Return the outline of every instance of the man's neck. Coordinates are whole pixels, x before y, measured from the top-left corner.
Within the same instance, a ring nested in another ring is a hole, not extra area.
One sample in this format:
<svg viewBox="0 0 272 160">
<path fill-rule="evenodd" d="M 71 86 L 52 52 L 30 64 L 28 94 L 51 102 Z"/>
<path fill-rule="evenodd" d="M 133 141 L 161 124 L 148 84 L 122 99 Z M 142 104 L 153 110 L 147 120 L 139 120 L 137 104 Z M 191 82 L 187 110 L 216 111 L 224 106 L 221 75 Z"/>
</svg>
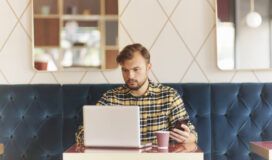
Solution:
<svg viewBox="0 0 272 160">
<path fill-rule="evenodd" d="M 141 88 L 137 90 L 132 90 L 131 93 L 133 96 L 141 96 L 145 94 L 148 88 L 149 84 L 149 80 L 147 79 Z"/>
</svg>

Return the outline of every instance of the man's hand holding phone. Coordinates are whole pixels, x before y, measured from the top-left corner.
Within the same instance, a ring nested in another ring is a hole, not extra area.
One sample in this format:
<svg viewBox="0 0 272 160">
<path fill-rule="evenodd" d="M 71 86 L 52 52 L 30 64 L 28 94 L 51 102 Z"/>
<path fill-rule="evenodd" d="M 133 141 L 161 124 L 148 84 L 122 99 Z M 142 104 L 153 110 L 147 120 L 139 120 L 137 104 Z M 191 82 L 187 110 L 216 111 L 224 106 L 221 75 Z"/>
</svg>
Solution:
<svg viewBox="0 0 272 160">
<path fill-rule="evenodd" d="M 180 143 L 187 143 L 190 136 L 190 130 L 187 124 L 189 120 L 187 119 L 182 119 L 184 120 L 179 120 L 175 123 L 174 127 L 170 133 L 170 138 L 171 138 Z"/>
</svg>

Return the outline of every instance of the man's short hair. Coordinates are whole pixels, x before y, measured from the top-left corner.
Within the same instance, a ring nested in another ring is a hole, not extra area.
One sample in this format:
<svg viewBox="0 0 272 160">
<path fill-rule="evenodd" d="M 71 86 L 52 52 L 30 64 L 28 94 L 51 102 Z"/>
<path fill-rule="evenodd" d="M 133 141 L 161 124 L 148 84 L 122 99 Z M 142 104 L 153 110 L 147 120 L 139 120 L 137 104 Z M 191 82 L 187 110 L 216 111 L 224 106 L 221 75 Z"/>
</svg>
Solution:
<svg viewBox="0 0 272 160">
<path fill-rule="evenodd" d="M 124 48 L 123 49 L 117 57 L 116 59 L 117 63 L 121 64 L 125 62 L 124 61 L 132 59 L 135 53 L 138 52 L 141 54 L 146 61 L 148 65 L 150 62 L 150 54 L 148 50 L 142 45 L 138 43 L 136 43 L 134 44 L 128 45 Z"/>
</svg>

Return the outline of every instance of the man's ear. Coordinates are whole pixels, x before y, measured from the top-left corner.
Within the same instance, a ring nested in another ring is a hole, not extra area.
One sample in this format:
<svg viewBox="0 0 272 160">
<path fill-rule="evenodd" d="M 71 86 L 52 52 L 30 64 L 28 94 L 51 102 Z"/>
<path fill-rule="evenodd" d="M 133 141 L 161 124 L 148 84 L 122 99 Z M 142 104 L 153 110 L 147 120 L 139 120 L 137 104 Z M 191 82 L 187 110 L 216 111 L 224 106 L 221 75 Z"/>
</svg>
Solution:
<svg viewBox="0 0 272 160">
<path fill-rule="evenodd" d="M 147 70 L 150 71 L 152 66 L 151 62 L 150 64 L 149 62 L 147 65 Z"/>
</svg>

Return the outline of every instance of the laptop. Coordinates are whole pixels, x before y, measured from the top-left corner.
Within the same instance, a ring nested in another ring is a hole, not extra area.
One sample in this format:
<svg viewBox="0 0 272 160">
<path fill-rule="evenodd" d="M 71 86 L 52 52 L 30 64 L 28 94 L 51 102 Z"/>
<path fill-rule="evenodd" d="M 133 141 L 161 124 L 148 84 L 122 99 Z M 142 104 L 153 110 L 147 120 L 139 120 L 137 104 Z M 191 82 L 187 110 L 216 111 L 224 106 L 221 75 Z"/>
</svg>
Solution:
<svg viewBox="0 0 272 160">
<path fill-rule="evenodd" d="M 151 143 L 145 144 L 141 144 L 140 133 L 140 110 L 138 106 L 106 106 L 85 105 L 83 108 L 83 116 L 84 138 L 84 145 L 88 147 L 106 147 L 137 148 L 141 148 L 152 145 Z"/>
</svg>

